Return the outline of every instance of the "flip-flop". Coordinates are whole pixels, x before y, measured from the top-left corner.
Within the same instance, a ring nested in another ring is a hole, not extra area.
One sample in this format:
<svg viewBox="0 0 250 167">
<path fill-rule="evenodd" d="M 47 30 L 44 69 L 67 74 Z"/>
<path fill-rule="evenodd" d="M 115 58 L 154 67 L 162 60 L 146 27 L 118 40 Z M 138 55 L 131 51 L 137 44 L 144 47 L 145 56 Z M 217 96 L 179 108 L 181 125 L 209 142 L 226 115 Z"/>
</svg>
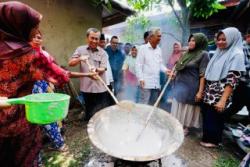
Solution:
<svg viewBox="0 0 250 167">
<path fill-rule="evenodd" d="M 200 142 L 200 145 L 207 148 L 218 148 L 218 145 L 217 145 L 210 143 Z"/>
</svg>

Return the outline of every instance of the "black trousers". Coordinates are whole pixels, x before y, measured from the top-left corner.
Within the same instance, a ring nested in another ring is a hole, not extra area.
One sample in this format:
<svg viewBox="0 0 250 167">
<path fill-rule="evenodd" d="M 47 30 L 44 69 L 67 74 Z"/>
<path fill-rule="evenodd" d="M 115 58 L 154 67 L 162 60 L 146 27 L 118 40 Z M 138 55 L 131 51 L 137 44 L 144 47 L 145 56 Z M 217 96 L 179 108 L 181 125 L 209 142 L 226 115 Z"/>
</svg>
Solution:
<svg viewBox="0 0 250 167">
<path fill-rule="evenodd" d="M 116 104 L 114 100 L 110 94 L 108 93 L 109 102 L 109 106 L 115 105 Z M 112 84 L 108 85 L 109 89 L 112 91 L 113 90 L 113 86 L 111 85 Z"/>
<path fill-rule="evenodd" d="M 224 126 L 224 123 L 223 114 L 218 112 L 214 107 L 204 103 L 202 104 L 201 105 L 201 109 L 203 116 L 203 134 L 202 141 L 208 143 L 212 143 L 216 145 L 218 145 L 222 140 L 222 134 Z"/>
<path fill-rule="evenodd" d="M 239 82 L 239 84 L 235 90 L 232 99 L 232 103 L 230 107 L 225 111 L 224 116 L 227 121 L 228 119 L 239 111 L 240 111 L 245 105 L 250 113 L 250 87 L 247 87 L 245 82 Z M 250 115 L 249 113 L 249 117 L 250 119 Z"/>
<path fill-rule="evenodd" d="M 108 92 L 98 93 L 91 93 L 83 92 L 84 96 L 86 110 L 86 114 L 85 119 L 87 122 L 95 113 L 104 108 L 110 106 L 110 98 Z"/>
</svg>

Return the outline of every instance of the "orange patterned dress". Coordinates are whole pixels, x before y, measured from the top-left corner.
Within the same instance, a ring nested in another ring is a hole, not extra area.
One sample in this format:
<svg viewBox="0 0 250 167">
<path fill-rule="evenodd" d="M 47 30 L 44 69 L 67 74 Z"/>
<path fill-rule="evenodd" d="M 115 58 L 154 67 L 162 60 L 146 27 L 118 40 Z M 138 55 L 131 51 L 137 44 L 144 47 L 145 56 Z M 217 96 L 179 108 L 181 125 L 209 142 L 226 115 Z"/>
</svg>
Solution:
<svg viewBox="0 0 250 167">
<path fill-rule="evenodd" d="M 13 167 L 17 166 L 19 167 L 38 166 L 35 160 L 41 148 L 41 135 L 39 126 L 32 124 L 28 123 L 25 117 L 25 109 L 23 105 L 16 105 L 4 109 L 0 109 L 0 160 L 1 166 L 5 167 L 9 166 Z M 50 79 L 54 81 L 59 85 L 61 85 L 69 80 L 68 77 L 67 72 L 62 69 L 55 64 L 48 61 L 45 56 L 41 53 L 34 50 L 33 52 L 28 54 L 10 59 L 4 60 L 0 60 L 0 96 L 11 98 L 20 97 L 31 94 L 32 88 L 35 81 L 40 79 L 46 80 Z"/>
</svg>

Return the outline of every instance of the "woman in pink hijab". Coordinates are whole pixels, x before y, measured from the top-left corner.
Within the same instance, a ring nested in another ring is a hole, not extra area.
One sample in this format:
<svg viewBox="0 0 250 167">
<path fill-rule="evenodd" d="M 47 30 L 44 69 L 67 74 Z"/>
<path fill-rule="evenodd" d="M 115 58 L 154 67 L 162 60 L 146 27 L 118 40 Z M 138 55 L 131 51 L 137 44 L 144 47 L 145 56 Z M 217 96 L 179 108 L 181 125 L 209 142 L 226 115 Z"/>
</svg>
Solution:
<svg viewBox="0 0 250 167">
<path fill-rule="evenodd" d="M 173 50 L 172 54 L 169 59 L 167 64 L 167 68 L 171 70 L 172 70 L 172 69 L 176 63 L 182 55 L 182 48 L 181 43 L 177 42 L 176 41 L 173 45 Z"/>
<path fill-rule="evenodd" d="M 167 62 L 167 68 L 170 70 L 172 70 L 175 65 L 179 59 L 182 55 L 182 47 L 180 42 L 175 42 L 173 45 L 173 51 L 169 58 Z M 170 110 L 169 105 L 170 104 L 168 104 L 171 98 L 171 95 L 172 85 L 170 82 L 170 84 L 167 88 L 167 89 L 164 94 L 163 97 L 161 105 L 161 107 L 167 110 Z M 166 81 L 164 78 L 164 82 L 162 79 L 161 81 L 161 83 L 163 86 Z M 165 78 L 165 74 L 164 77 Z"/>
</svg>

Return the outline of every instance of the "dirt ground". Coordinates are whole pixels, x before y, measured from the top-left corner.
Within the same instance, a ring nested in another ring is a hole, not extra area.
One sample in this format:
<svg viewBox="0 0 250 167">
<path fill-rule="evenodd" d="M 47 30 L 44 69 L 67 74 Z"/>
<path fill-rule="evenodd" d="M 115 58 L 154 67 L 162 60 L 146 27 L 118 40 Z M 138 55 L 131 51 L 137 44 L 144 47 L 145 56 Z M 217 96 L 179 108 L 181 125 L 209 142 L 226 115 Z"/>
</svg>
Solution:
<svg viewBox="0 0 250 167">
<path fill-rule="evenodd" d="M 69 151 L 65 153 L 47 151 L 45 150 L 43 156 L 43 160 L 46 167 L 84 167 L 88 163 L 91 158 L 92 154 L 94 148 L 89 140 L 86 129 L 87 125 L 79 119 L 79 115 L 73 114 L 74 116 L 67 121 L 66 126 L 65 141 L 69 147 Z M 195 167 L 237 167 L 243 155 L 240 152 L 237 157 L 237 151 L 235 151 L 233 144 L 229 142 L 219 149 L 209 149 L 201 147 L 199 144 L 201 133 L 196 131 L 191 134 L 185 138 L 184 142 L 180 148 L 173 154 L 174 159 L 181 160 L 182 166 Z M 166 165 L 162 164 L 163 167 L 173 166 L 176 162 L 172 162 L 172 165 Z"/>
</svg>

